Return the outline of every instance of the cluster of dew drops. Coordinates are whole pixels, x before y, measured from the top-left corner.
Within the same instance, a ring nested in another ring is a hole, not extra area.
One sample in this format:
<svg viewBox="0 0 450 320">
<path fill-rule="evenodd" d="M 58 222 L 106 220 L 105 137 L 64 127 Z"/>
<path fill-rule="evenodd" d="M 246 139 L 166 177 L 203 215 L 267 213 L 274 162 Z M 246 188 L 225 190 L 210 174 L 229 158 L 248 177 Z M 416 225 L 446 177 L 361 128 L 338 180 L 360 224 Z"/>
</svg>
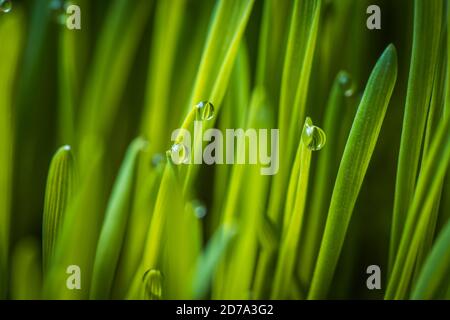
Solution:
<svg viewBox="0 0 450 320">
<path fill-rule="evenodd" d="M 215 115 L 215 111 L 214 107 L 212 103 L 208 101 L 203 101 L 198 103 L 198 104 L 194 106 L 194 110 L 196 114 L 196 119 L 199 121 L 208 121 L 213 119 Z M 168 156 L 176 156 L 180 161 L 180 163 L 188 163 L 190 158 L 189 149 L 181 142 L 175 142 L 172 146 L 168 152 Z"/>
</svg>

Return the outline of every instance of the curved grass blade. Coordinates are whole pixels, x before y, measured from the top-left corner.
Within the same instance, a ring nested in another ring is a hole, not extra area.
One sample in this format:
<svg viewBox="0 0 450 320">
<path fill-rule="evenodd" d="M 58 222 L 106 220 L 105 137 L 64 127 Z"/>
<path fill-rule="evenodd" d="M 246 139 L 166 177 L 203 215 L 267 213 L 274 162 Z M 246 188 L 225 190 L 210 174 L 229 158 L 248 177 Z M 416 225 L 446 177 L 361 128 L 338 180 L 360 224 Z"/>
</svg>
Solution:
<svg viewBox="0 0 450 320">
<path fill-rule="evenodd" d="M 52 160 L 49 171 L 48 176 L 45 197 L 45 201 L 42 226 L 43 237 L 42 241 L 43 253 L 43 269 L 46 274 L 55 253 L 56 244 L 62 227 L 68 205 L 72 199 L 74 193 L 75 181 L 75 163 L 72 151 L 70 146 L 63 146 L 57 151 Z"/>
<path fill-rule="evenodd" d="M 373 152 L 397 77 L 397 57 L 396 50 L 393 45 L 389 45 L 377 62 L 368 81 L 365 91 L 354 120 L 339 168 L 330 206 L 324 233 L 309 293 L 307 299 L 317 299 L 326 297 L 337 264 L 353 209 Z"/>
<path fill-rule="evenodd" d="M 109 298 L 119 257 L 123 243 L 124 236 L 128 220 L 134 182 L 135 170 L 138 159 L 139 153 L 147 146 L 147 142 L 141 138 L 137 138 L 130 146 L 128 150 L 120 170 L 111 195 L 100 235 L 98 242 L 94 265 L 90 294 L 90 299 L 105 299 Z"/>
<path fill-rule="evenodd" d="M 434 75 L 437 62 L 442 20 L 443 2 L 439 0 L 426 1 L 414 0 L 414 20 L 413 45 L 405 109 L 398 164 L 396 182 L 394 206 L 389 254 L 389 270 L 391 270 L 396 256 L 407 214 L 414 192 L 421 148 L 425 126 L 427 112 L 431 96 Z"/>
</svg>

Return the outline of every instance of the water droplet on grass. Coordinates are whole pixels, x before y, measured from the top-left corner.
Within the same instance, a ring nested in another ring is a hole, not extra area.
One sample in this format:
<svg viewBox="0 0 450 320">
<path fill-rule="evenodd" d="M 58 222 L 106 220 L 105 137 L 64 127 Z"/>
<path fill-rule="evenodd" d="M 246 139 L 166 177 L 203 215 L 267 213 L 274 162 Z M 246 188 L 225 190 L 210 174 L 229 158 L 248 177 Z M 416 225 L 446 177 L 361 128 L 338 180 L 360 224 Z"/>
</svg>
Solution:
<svg viewBox="0 0 450 320">
<path fill-rule="evenodd" d="M 164 162 L 165 158 L 163 155 L 164 154 L 157 153 L 155 154 L 154 154 L 151 160 L 151 165 L 154 167 L 158 167 L 159 165 L 160 164 Z"/>
<path fill-rule="evenodd" d="M 190 157 L 190 152 L 188 147 L 182 143 L 177 143 L 173 145 L 172 146 L 170 150 L 169 150 L 167 155 L 170 156 L 171 159 L 174 164 L 185 164 L 189 163 Z"/>
<path fill-rule="evenodd" d="M 7 13 L 11 11 L 12 9 L 12 1 L 10 0 L 0 0 L 0 11 L 4 13 Z"/>
<path fill-rule="evenodd" d="M 202 219 L 206 216 L 207 212 L 207 208 L 206 207 L 202 202 L 198 200 L 194 200 L 193 202 L 192 200 L 192 205 L 194 213 L 194 214 L 198 219 Z"/>
<path fill-rule="evenodd" d="M 197 111 L 197 119 L 202 121 L 206 121 L 210 120 L 214 118 L 215 112 L 214 107 L 212 103 L 207 101 L 203 101 L 198 103 L 195 107 Z"/>
<path fill-rule="evenodd" d="M 320 128 L 318 127 L 313 125 L 312 120 L 308 117 L 305 122 L 304 129 L 302 135 L 302 140 L 311 151 L 317 151 L 321 150 L 324 146 L 326 142 L 326 135 L 324 131 Z"/>
<path fill-rule="evenodd" d="M 339 75 L 339 83 L 346 97 L 350 97 L 354 95 L 355 91 L 355 86 L 353 81 L 349 74 L 346 72 L 341 72 Z"/>
<path fill-rule="evenodd" d="M 162 285 L 163 279 L 161 272 L 158 270 L 152 269 L 147 271 L 144 275 L 143 280 L 144 285 L 145 299 L 150 300 L 161 300 L 162 296 Z"/>
<path fill-rule="evenodd" d="M 65 1 L 61 0 L 52 0 L 49 5 L 51 11 L 52 19 L 57 23 L 61 25 L 66 25 L 67 15 L 66 11 L 69 4 Z"/>
</svg>

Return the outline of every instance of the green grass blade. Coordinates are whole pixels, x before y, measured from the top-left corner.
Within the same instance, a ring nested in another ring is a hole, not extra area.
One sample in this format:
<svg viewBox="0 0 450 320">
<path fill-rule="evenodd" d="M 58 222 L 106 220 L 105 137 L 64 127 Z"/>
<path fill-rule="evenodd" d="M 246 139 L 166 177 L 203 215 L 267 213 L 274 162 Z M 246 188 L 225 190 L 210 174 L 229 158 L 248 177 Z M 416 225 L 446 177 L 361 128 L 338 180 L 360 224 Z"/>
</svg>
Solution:
<svg viewBox="0 0 450 320">
<path fill-rule="evenodd" d="M 134 56 L 138 48 L 139 43 L 152 8 L 152 1 L 144 0 L 136 1 L 132 6 L 127 0 L 116 0 L 110 7 L 98 41 L 91 69 L 86 82 L 85 91 L 81 102 L 80 119 L 78 130 L 81 150 L 80 161 L 82 169 L 89 165 L 90 155 L 89 144 L 92 137 L 107 138 L 111 131 L 131 68 Z"/>
<path fill-rule="evenodd" d="M 37 300 L 41 298 L 42 274 L 40 256 L 40 243 L 35 239 L 31 238 L 27 238 L 19 241 L 15 247 L 13 253 L 12 261 L 11 288 L 11 298 L 15 300 Z"/>
<path fill-rule="evenodd" d="M 6 294 L 8 279 L 8 271 L 10 228 L 11 201 L 12 197 L 13 167 L 13 159 L 14 137 L 12 97 L 14 79 L 20 50 L 23 40 L 24 32 L 23 27 L 24 23 L 21 11 L 16 14 L 4 17 L 0 21 L 0 37 L 6 45 L 2 48 L 2 59 L 0 59 L 0 92 L 3 92 L 0 96 L 0 299 L 4 298 Z"/>
<path fill-rule="evenodd" d="M 225 254 L 225 252 L 236 233 L 235 227 L 231 225 L 220 227 L 209 242 L 204 252 L 199 258 L 196 269 L 193 276 L 193 283 L 192 285 L 193 295 L 196 300 L 205 297 L 208 290 L 215 270 L 221 259 Z"/>
<path fill-rule="evenodd" d="M 407 214 L 414 192 L 421 148 L 425 126 L 427 112 L 431 96 L 434 75 L 437 62 L 442 20 L 443 2 L 439 0 L 426 1 L 416 0 L 414 4 L 414 20 L 413 45 L 406 101 L 396 180 L 396 186 L 389 255 L 389 271 L 392 268 L 400 241 Z"/>
<path fill-rule="evenodd" d="M 42 232 L 43 236 L 42 242 L 43 260 L 43 271 L 47 272 L 55 253 L 56 243 L 60 234 L 68 205 L 72 199 L 74 193 L 75 183 L 75 163 L 71 148 L 70 146 L 63 146 L 55 154 L 50 165 L 45 196 L 45 201 L 43 217 L 43 228 Z"/>
<path fill-rule="evenodd" d="M 81 81 L 84 77 L 84 69 L 79 67 L 85 65 L 88 48 L 89 34 L 86 30 L 88 29 L 86 20 L 88 20 L 88 12 L 90 8 L 88 1 L 84 0 L 77 0 L 70 3 L 80 6 L 83 10 L 83 19 L 84 29 L 82 26 L 82 31 L 75 32 L 61 25 L 59 29 L 58 44 L 58 78 L 59 82 L 58 109 L 58 142 L 61 144 L 67 144 L 74 145 L 75 141 L 75 132 L 76 116 L 78 109 L 76 106 L 80 104 L 80 99 L 82 83 Z"/>
<path fill-rule="evenodd" d="M 311 151 L 303 139 L 300 143 L 294 165 L 299 170 L 293 170 L 293 173 L 299 176 L 291 176 L 291 184 L 295 179 L 295 196 L 292 205 L 286 204 L 285 220 L 280 247 L 280 252 L 277 261 L 277 265 L 275 270 L 274 281 L 271 298 L 274 299 L 285 299 L 291 296 L 288 289 L 294 276 L 294 269 L 297 258 L 299 241 L 301 234 L 304 221 L 304 211 L 306 202 L 311 156 Z M 303 135 L 307 135 L 306 131 L 313 125 L 309 117 L 306 119 Z"/>
<path fill-rule="evenodd" d="M 287 37 L 289 29 L 289 24 L 285 22 L 290 20 L 290 13 L 293 5 L 291 1 L 266 0 L 264 3 L 261 26 L 261 32 L 259 40 L 259 45 L 258 58 L 256 72 L 256 84 L 265 88 L 270 105 L 275 106 L 277 101 L 279 101 L 280 85 L 282 76 L 283 64 L 283 59 L 285 55 Z"/>
<path fill-rule="evenodd" d="M 333 85 L 325 113 L 323 128 L 327 135 L 327 145 L 318 157 L 316 172 L 312 181 L 313 185 L 311 193 L 311 205 L 308 215 L 305 230 L 305 235 L 301 251 L 301 264 L 299 272 L 301 282 L 305 284 L 311 281 L 312 275 L 320 245 L 321 238 L 325 225 L 327 212 L 331 198 L 331 196 L 339 165 L 338 159 L 342 158 L 343 147 L 341 148 L 339 141 L 342 135 L 347 136 L 350 126 L 343 125 L 341 119 L 349 115 L 349 100 L 347 96 L 348 92 L 352 85 L 350 76 L 345 72 L 340 72 L 337 76 Z"/>
<path fill-rule="evenodd" d="M 450 114 L 446 114 L 444 120 L 440 123 L 425 161 L 417 183 L 416 191 L 410 208 L 393 268 L 386 292 L 385 299 L 405 299 L 407 296 L 407 291 L 410 285 L 413 270 L 420 244 L 425 239 L 426 233 L 433 211 L 433 207 L 439 197 L 443 181 L 447 170 L 450 164 Z"/>
<path fill-rule="evenodd" d="M 296 1 L 292 11 L 283 70 L 279 105 L 278 126 L 280 133 L 280 141 L 279 152 L 284 156 L 280 158 L 279 171 L 273 179 L 267 214 L 278 229 L 282 224 L 282 214 L 284 210 L 283 202 L 288 184 L 291 167 L 294 155 L 294 148 L 298 145 L 299 133 L 291 132 L 299 123 L 303 124 L 308 85 L 311 71 L 312 60 L 314 53 L 320 17 L 321 0 L 308 0 L 306 1 Z M 257 273 L 257 291 L 264 296 L 269 295 L 269 289 L 263 285 L 273 271 L 275 254 L 272 249 L 268 250 L 263 250 L 259 258 Z"/>
<path fill-rule="evenodd" d="M 446 52 L 445 48 L 446 44 L 446 32 L 442 32 L 442 40 L 440 45 L 439 60 L 434 81 L 431 101 L 427 119 L 422 157 L 421 166 L 421 171 L 428 155 L 431 143 L 435 136 L 437 127 L 443 115 L 445 100 L 445 94 L 446 78 L 448 71 L 446 67 Z M 430 218 L 424 240 L 420 245 L 417 255 L 417 260 L 415 266 L 415 279 L 421 269 L 424 261 L 426 257 L 431 249 L 435 235 L 436 228 L 441 200 L 441 195 L 444 181 L 443 181 L 435 201 Z"/>
<path fill-rule="evenodd" d="M 128 290 L 127 298 L 134 299 L 139 298 L 143 283 L 142 282 L 143 276 L 148 270 L 159 269 L 161 264 L 161 260 L 163 253 L 163 246 L 160 245 L 163 242 L 165 233 L 167 220 L 175 211 L 184 210 L 182 195 L 174 198 L 173 194 L 181 195 L 179 179 L 176 174 L 175 165 L 168 160 L 167 161 L 159 189 L 157 197 L 146 239 L 142 259 Z"/>
<path fill-rule="evenodd" d="M 212 20 L 208 37 L 205 47 L 190 101 L 189 106 L 193 106 L 202 101 L 210 101 L 215 107 L 215 114 L 219 112 L 225 93 L 238 51 L 254 2 L 254 0 L 220 0 L 217 4 Z M 184 185 L 184 192 L 189 190 L 193 183 L 199 168 L 192 165 L 188 167 Z M 214 121 L 210 121 L 208 126 L 212 126 Z M 195 141 L 201 141 L 201 138 Z"/>
<path fill-rule="evenodd" d="M 355 203 L 376 144 L 384 117 L 397 77 L 397 56 L 394 45 L 389 45 L 377 62 L 368 81 L 365 91 L 353 123 L 340 165 L 332 197 L 324 233 L 308 297 L 310 299 L 316 299 L 326 297 L 342 247 Z"/>
<path fill-rule="evenodd" d="M 233 168 L 224 206 L 223 225 L 237 225 L 239 229 L 246 231 L 237 234 L 224 260 L 220 265 L 216 274 L 212 295 L 214 298 L 229 299 L 239 297 L 245 299 L 251 297 L 252 274 L 256 263 L 256 253 L 258 242 L 258 228 L 261 224 L 261 220 L 270 178 L 261 174 L 261 165 L 238 165 Z M 270 107 L 267 101 L 267 97 L 264 89 L 259 87 L 254 90 L 246 117 L 246 128 L 271 128 L 272 122 Z M 253 201 L 244 201 L 249 197 Z M 245 151 L 248 155 L 248 147 Z M 238 268 L 240 272 L 236 272 Z"/>
<path fill-rule="evenodd" d="M 228 83 L 228 82 L 235 58 L 237 54 L 240 42 L 253 6 L 254 0 L 238 0 L 224 1 L 222 0 L 217 3 L 216 11 L 211 24 L 207 42 L 204 49 L 202 59 L 195 83 L 190 105 L 192 105 L 204 100 L 211 101 L 216 107 L 218 112 Z"/>
<path fill-rule="evenodd" d="M 428 299 L 437 298 L 436 293 L 438 289 L 446 280 L 446 276 L 450 269 L 450 220 L 438 236 L 438 237 L 429 255 L 426 260 L 418 279 L 414 287 L 411 297 L 413 299 Z"/>
<path fill-rule="evenodd" d="M 52 259 L 48 274 L 44 281 L 44 297 L 52 299 L 88 299 L 92 272 L 103 209 L 98 201 L 99 195 L 102 168 L 101 163 L 103 155 L 103 150 L 98 144 L 96 150 L 91 159 L 90 166 L 84 175 L 80 175 L 80 181 L 78 190 L 67 208 L 60 235 L 56 244 L 56 249 L 54 259 Z M 70 265 L 75 265 L 79 267 L 81 272 L 81 290 L 69 290 L 66 286 L 67 275 L 66 270 Z"/>
<path fill-rule="evenodd" d="M 162 151 L 166 144 L 165 138 L 168 136 L 168 129 L 166 125 L 169 121 L 170 111 L 173 107 L 171 104 L 170 94 L 172 74 L 174 67 L 174 61 L 177 48 L 177 42 L 180 35 L 180 29 L 182 25 L 183 15 L 186 5 L 187 0 L 178 0 L 169 2 L 162 0 L 157 3 L 154 26 L 154 33 L 152 39 L 152 45 L 150 63 L 148 75 L 147 101 L 142 124 L 143 132 L 147 138 L 151 138 L 152 143 L 151 150 Z"/>
<path fill-rule="evenodd" d="M 274 179 L 274 185 L 269 204 L 269 217 L 275 222 L 279 222 L 283 211 L 282 201 L 287 184 L 289 172 L 293 159 L 295 145 L 298 145 L 300 127 L 298 123 L 303 123 L 304 119 L 306 100 L 311 69 L 318 29 L 320 15 L 321 1 L 313 0 L 296 1 L 293 9 L 286 54 L 283 72 L 279 108 L 280 153 L 284 155 L 280 164 L 280 170 Z"/>
<path fill-rule="evenodd" d="M 151 172 L 146 176 L 145 183 L 141 184 L 139 190 L 136 190 L 136 199 L 133 204 L 131 215 L 128 222 L 127 229 L 117 271 L 113 293 L 113 299 L 126 297 L 129 284 L 132 280 L 142 258 L 142 253 L 144 249 L 147 233 L 156 201 L 161 181 L 162 173 L 164 169 L 164 158 L 160 158 L 157 163 L 153 164 Z M 144 153 L 141 158 L 146 158 Z"/>
<path fill-rule="evenodd" d="M 90 295 L 90 299 L 106 299 L 110 297 L 111 290 L 118 261 L 122 246 L 128 220 L 134 183 L 135 170 L 139 154 L 146 146 L 148 142 L 138 137 L 130 146 L 128 150 L 120 170 L 111 195 L 100 235 L 98 242 L 94 265 Z"/>
</svg>

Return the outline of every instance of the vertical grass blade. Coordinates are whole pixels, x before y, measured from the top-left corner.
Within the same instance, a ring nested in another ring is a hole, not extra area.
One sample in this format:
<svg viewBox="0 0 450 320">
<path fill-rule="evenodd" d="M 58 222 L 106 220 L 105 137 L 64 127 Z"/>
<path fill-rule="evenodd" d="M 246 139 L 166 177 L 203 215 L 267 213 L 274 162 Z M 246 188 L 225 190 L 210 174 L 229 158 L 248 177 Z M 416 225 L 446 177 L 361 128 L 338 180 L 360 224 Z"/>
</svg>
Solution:
<svg viewBox="0 0 450 320">
<path fill-rule="evenodd" d="M 280 221 L 283 210 L 282 201 L 287 183 L 290 168 L 293 160 L 294 148 L 298 144 L 300 127 L 299 123 L 303 124 L 310 75 L 312 62 L 318 30 L 321 4 L 320 0 L 308 0 L 304 1 L 296 1 L 293 9 L 285 60 L 283 72 L 279 106 L 279 113 L 278 126 L 280 130 L 280 153 L 284 155 L 280 164 L 280 171 L 274 179 L 272 191 L 269 206 L 269 217 L 276 223 Z"/>
<path fill-rule="evenodd" d="M 304 211 L 307 193 L 311 155 L 312 151 L 308 147 L 303 139 L 302 139 L 298 148 L 296 159 L 293 166 L 299 168 L 292 172 L 297 176 L 291 176 L 290 187 L 294 181 L 295 188 L 292 190 L 295 195 L 291 205 L 286 204 L 285 220 L 277 263 L 275 271 L 274 281 L 271 298 L 274 299 L 284 299 L 289 298 L 291 293 L 289 291 L 290 285 L 294 276 L 294 268 L 297 260 L 299 240 L 300 239 L 304 220 Z M 307 118 L 304 127 L 303 135 L 307 134 L 306 132 L 312 124 L 311 119 Z"/>
<path fill-rule="evenodd" d="M 150 63 L 148 75 L 149 75 L 146 103 L 142 125 L 145 136 L 152 139 L 152 143 L 151 150 L 162 151 L 165 146 L 165 139 L 168 133 L 168 129 L 166 125 L 169 121 L 170 110 L 174 107 L 170 104 L 171 100 L 169 96 L 171 85 L 172 76 L 177 47 L 177 41 L 180 35 L 180 29 L 182 25 L 183 15 L 186 5 L 187 0 L 177 0 L 169 2 L 163 0 L 157 2 L 155 17 Z"/>
<path fill-rule="evenodd" d="M 131 283 L 127 294 L 127 298 L 132 299 L 136 299 L 140 297 L 140 293 L 143 285 L 142 279 L 144 274 L 149 270 L 156 269 L 160 269 L 162 262 L 162 257 L 164 252 L 161 244 L 164 240 L 167 220 L 172 216 L 175 211 L 184 210 L 183 201 L 179 179 L 177 176 L 174 164 L 167 160 L 158 193 L 150 224 L 148 230 L 142 257 L 140 264 Z"/>
<path fill-rule="evenodd" d="M 125 89 L 126 82 L 129 76 L 134 56 L 137 52 L 138 46 L 152 8 L 152 1 L 144 0 L 135 1 L 131 6 L 127 0 L 115 0 L 110 7 L 104 24 L 101 31 L 94 55 L 92 66 L 88 75 L 81 103 L 79 126 L 77 130 L 80 147 L 80 166 L 82 170 L 89 165 L 91 152 L 90 148 L 93 139 L 99 138 L 101 142 L 108 137 L 111 132 L 115 118 L 118 112 L 119 103 Z"/>
<path fill-rule="evenodd" d="M 132 212 L 127 225 L 126 233 L 117 271 L 113 293 L 113 299 L 124 298 L 127 292 L 129 284 L 132 280 L 139 265 L 145 245 L 145 241 L 156 201 L 161 180 L 162 173 L 164 169 L 164 158 L 161 156 L 160 160 L 155 164 L 151 164 L 154 166 L 150 173 L 146 176 L 145 183 L 139 185 L 139 177 L 136 177 L 137 185 L 141 188 L 136 190 L 136 198 L 133 202 Z M 146 158 L 143 154 L 141 158 Z M 148 166 L 148 162 L 143 164 Z"/>
<path fill-rule="evenodd" d="M 95 258 L 90 295 L 90 299 L 106 299 L 110 297 L 111 290 L 119 257 L 123 243 L 124 236 L 128 220 L 133 189 L 136 164 L 138 160 L 138 156 L 140 152 L 148 144 L 145 140 L 138 138 L 130 145 L 117 178 L 109 201 L 105 217 L 99 239 Z"/>
<path fill-rule="evenodd" d="M 416 190 L 407 218 L 398 251 L 389 281 L 385 297 L 387 299 L 405 299 L 410 285 L 413 270 L 420 244 L 424 241 L 435 203 L 438 199 L 446 172 L 450 164 L 450 114 L 446 114 L 445 118 L 440 124 L 438 128 L 418 179 Z"/>
<path fill-rule="evenodd" d="M 439 235 L 430 253 L 427 258 L 413 290 L 411 297 L 413 299 L 428 299 L 439 298 L 436 294 L 441 285 L 446 282 L 446 276 L 450 269 L 450 222 L 448 222 Z"/>
<path fill-rule="evenodd" d="M 36 300 L 41 299 L 42 273 L 40 257 L 40 246 L 38 241 L 33 238 L 26 238 L 19 241 L 15 247 L 13 252 L 11 278 L 11 298 L 15 300 Z"/>
<path fill-rule="evenodd" d="M 254 4 L 254 0 L 222 0 L 217 2 L 214 15 L 211 22 L 210 29 L 193 90 L 190 100 L 189 106 L 195 105 L 201 101 L 209 101 L 216 107 L 215 114 L 219 112 L 228 84 L 229 80 L 243 35 Z M 198 166 L 188 166 L 184 187 L 184 191 L 189 190 L 195 179 L 198 170 Z M 210 121 L 208 126 L 212 126 L 214 121 Z M 201 142 L 201 138 L 195 141 Z"/>
<path fill-rule="evenodd" d="M 62 225 L 65 218 L 65 213 L 69 203 L 72 199 L 74 191 L 75 177 L 75 164 L 73 154 L 70 146 L 63 146 L 55 154 L 50 165 L 45 196 L 45 201 L 43 217 L 43 234 L 43 269 L 46 273 L 55 253 L 56 243 L 60 234 Z"/>
<path fill-rule="evenodd" d="M 350 126 L 346 126 L 342 124 L 341 120 L 343 116 L 350 118 L 349 105 L 349 101 L 347 94 L 352 85 L 350 75 L 342 71 L 337 76 L 333 85 L 325 113 L 323 128 L 327 135 L 327 146 L 321 152 L 318 158 L 316 170 L 312 183 L 313 185 L 310 198 L 310 208 L 307 219 L 305 230 L 305 234 L 301 251 L 300 281 L 308 285 L 311 280 L 326 220 L 327 213 L 333 189 L 333 184 L 336 178 L 339 165 L 339 160 L 342 156 L 343 149 L 339 143 L 342 136 L 347 137 Z"/>
<path fill-rule="evenodd" d="M 414 4 L 414 21 L 413 44 L 403 125 L 398 164 L 396 182 L 394 206 L 389 254 L 389 271 L 392 268 L 400 241 L 407 214 L 415 188 L 419 160 L 426 120 L 426 116 L 431 96 L 434 75 L 437 62 L 442 20 L 443 1 L 437 0 L 426 1 L 416 0 Z"/>
<path fill-rule="evenodd" d="M 2 16 L 0 23 L 0 38 L 5 45 L 2 48 L 2 57 L 0 60 L 0 159 L 0 299 L 5 298 L 8 280 L 8 273 L 10 226 L 10 217 L 12 201 L 13 165 L 13 155 L 14 137 L 12 96 L 14 80 L 20 50 L 23 39 L 23 27 L 24 23 L 22 13 L 23 12 L 19 11 L 15 15 Z"/>
<path fill-rule="evenodd" d="M 436 75 L 434 81 L 432 95 L 427 119 L 425 135 L 424 139 L 422 157 L 420 170 L 422 171 L 425 160 L 429 153 L 432 142 L 435 137 L 437 127 L 444 114 L 446 77 L 448 73 L 446 57 L 446 32 L 442 32 L 438 62 L 438 65 L 436 69 Z M 441 196 L 444 182 L 443 180 L 436 197 L 426 232 L 425 237 L 420 245 L 417 255 L 417 260 L 415 266 L 415 278 L 422 267 L 424 260 L 428 254 L 432 246 L 435 234 L 441 200 Z"/>
<path fill-rule="evenodd" d="M 327 294 L 344 241 L 349 222 L 375 146 L 397 77 L 397 56 L 394 45 L 389 45 L 376 64 L 369 79 L 351 129 L 340 165 L 332 196 L 326 225 L 308 297 L 310 299 L 324 298 Z"/>
<path fill-rule="evenodd" d="M 101 180 L 101 160 L 103 156 L 103 149 L 97 144 L 96 152 L 92 154 L 90 165 L 85 174 L 80 176 L 80 182 L 72 200 L 67 208 L 60 235 L 56 244 L 55 254 L 48 271 L 48 275 L 44 280 L 44 297 L 52 299 L 88 299 L 95 252 L 100 228 L 100 219 L 102 219 L 102 212 L 101 203 L 99 203 L 99 184 Z M 81 273 L 81 290 L 69 290 L 66 285 L 67 276 L 66 271 L 68 267 L 74 265 L 79 266 Z"/>
<path fill-rule="evenodd" d="M 221 226 L 216 232 L 208 244 L 204 252 L 199 258 L 193 277 L 193 285 L 192 283 L 193 297 L 196 299 L 204 298 L 208 291 L 212 278 L 217 266 L 225 254 L 225 252 L 236 233 L 236 229 L 232 224 L 227 226 Z"/>
<path fill-rule="evenodd" d="M 279 171 L 273 179 L 269 201 L 267 214 L 276 227 L 281 229 L 282 221 L 282 214 L 284 210 L 283 202 L 285 195 L 294 156 L 294 152 L 299 140 L 299 129 L 303 123 L 312 62 L 314 54 L 320 17 L 321 0 L 307 0 L 305 1 L 295 1 L 291 17 L 289 32 L 281 82 L 278 121 L 278 127 L 280 131 L 280 142 L 279 151 L 284 156 L 280 158 Z M 273 272 L 275 252 L 263 250 L 259 258 L 257 274 L 259 291 L 264 295 L 270 295 L 269 290 L 262 285 L 266 279 L 270 278 L 269 274 Z"/>
</svg>

